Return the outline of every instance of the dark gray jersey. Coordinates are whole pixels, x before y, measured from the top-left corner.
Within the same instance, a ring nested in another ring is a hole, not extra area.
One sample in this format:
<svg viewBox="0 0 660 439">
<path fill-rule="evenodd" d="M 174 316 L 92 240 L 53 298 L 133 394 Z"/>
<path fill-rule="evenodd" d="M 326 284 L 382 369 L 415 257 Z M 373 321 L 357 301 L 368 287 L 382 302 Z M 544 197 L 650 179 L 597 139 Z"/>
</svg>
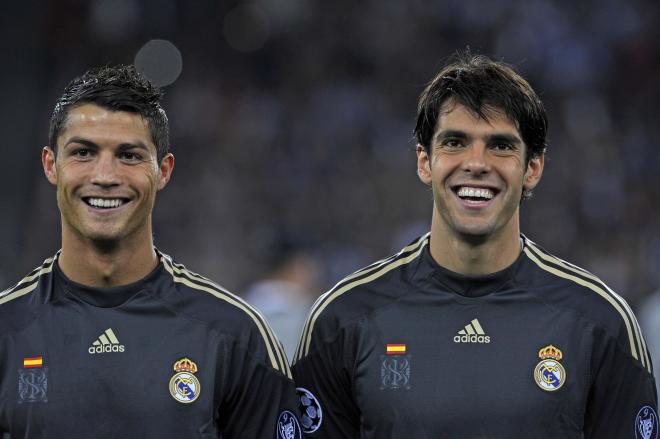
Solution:
<svg viewBox="0 0 660 439">
<path fill-rule="evenodd" d="M 13 288 L 0 293 L 0 430 L 12 438 L 278 438 L 301 437 L 297 416 L 297 400 L 286 359 L 280 344 L 258 312 L 214 283 L 176 263 L 169 256 L 159 253 L 160 263 L 152 273 L 136 284 L 110 289 L 94 289 L 70 282 L 58 268 L 57 257 L 50 258 Z"/>
<path fill-rule="evenodd" d="M 658 430 L 656 389 L 647 349 L 636 319 L 625 301 L 590 273 L 556 258 L 523 237 L 523 252 L 509 268 L 487 276 L 465 276 L 440 268 L 430 255 L 428 234 L 389 258 L 378 262 L 347 277 L 317 301 L 310 314 L 294 360 L 293 371 L 301 400 L 303 430 L 316 438 L 391 438 L 504 439 L 521 438 L 656 439 Z"/>
</svg>

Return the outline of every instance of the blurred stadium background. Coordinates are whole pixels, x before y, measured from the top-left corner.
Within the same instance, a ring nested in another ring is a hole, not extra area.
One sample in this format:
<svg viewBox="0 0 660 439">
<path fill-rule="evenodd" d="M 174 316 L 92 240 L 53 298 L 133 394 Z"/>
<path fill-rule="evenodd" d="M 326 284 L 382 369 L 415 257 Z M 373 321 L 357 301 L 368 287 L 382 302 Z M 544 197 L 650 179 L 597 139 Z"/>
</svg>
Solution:
<svg viewBox="0 0 660 439">
<path fill-rule="evenodd" d="M 660 286 L 660 122 L 660 5 L 656 0 L 562 2 L 546 0 L 461 1 L 435 0 L 391 1 L 255 0 L 251 2 L 159 0 L 54 0 L 3 3 L 1 38 L 3 62 L 0 101 L 1 147 L 0 290 L 9 286 L 59 247 L 59 220 L 54 189 L 45 182 L 38 157 L 47 140 L 48 123 L 53 103 L 69 80 L 94 65 L 136 62 L 165 87 L 176 167 L 172 183 L 160 195 L 154 218 L 157 247 L 240 294 L 254 281 L 266 275 L 280 248 L 303 247 L 320 269 L 313 293 L 318 294 L 350 271 L 393 252 L 428 229 L 432 205 L 429 191 L 417 180 L 412 132 L 418 94 L 450 54 L 467 46 L 515 65 L 539 92 L 550 114 L 550 145 L 544 180 L 522 211 L 524 233 L 549 250 L 596 273 L 637 307 Z"/>
</svg>

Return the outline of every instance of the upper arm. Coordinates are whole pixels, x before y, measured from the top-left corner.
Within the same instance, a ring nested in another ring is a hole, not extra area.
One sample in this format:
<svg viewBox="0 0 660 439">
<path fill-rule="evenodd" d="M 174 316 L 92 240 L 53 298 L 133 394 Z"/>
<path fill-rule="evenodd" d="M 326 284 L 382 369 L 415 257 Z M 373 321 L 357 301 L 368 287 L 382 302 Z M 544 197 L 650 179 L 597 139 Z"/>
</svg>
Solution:
<svg viewBox="0 0 660 439">
<path fill-rule="evenodd" d="M 269 362 L 255 356 L 247 349 L 234 345 L 230 351 L 226 360 L 227 374 L 223 399 L 218 408 L 218 423 L 224 439 L 235 439 L 248 437 L 268 439 L 289 437 L 296 439 L 302 438 L 302 431 L 299 423 L 298 402 L 293 381 L 285 373 L 271 366 Z M 284 434 L 289 431 L 290 436 Z"/>
<path fill-rule="evenodd" d="M 658 430 L 657 403 L 656 383 L 652 374 L 613 338 L 606 337 L 595 343 L 594 356 L 592 363 L 593 379 L 587 404 L 584 430 L 586 439 L 629 439 L 656 437 Z M 653 428 L 653 435 L 644 435 L 643 428 Z"/>
<path fill-rule="evenodd" d="M 359 409 L 354 400 L 352 393 L 352 368 L 350 340 L 346 330 L 332 330 L 321 323 L 314 328 L 308 353 L 297 360 L 292 369 L 302 407 L 301 420 L 304 430 L 308 437 L 323 438 L 352 438 L 359 436 L 360 422 Z"/>
</svg>

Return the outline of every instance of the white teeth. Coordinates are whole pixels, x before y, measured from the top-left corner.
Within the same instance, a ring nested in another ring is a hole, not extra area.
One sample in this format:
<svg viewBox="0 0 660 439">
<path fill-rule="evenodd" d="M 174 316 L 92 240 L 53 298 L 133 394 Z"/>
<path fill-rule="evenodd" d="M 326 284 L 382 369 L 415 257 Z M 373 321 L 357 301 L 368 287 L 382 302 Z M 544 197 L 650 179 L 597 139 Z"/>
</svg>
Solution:
<svg viewBox="0 0 660 439">
<path fill-rule="evenodd" d="M 494 193 L 492 190 L 485 188 L 475 188 L 463 186 L 458 189 L 457 193 L 459 197 L 467 197 L 478 198 L 491 199 L 494 197 Z"/>
<path fill-rule="evenodd" d="M 88 199 L 88 204 L 94 207 L 107 208 L 114 208 L 118 207 L 123 204 L 123 200 L 119 199 L 111 199 L 93 198 Z"/>
</svg>

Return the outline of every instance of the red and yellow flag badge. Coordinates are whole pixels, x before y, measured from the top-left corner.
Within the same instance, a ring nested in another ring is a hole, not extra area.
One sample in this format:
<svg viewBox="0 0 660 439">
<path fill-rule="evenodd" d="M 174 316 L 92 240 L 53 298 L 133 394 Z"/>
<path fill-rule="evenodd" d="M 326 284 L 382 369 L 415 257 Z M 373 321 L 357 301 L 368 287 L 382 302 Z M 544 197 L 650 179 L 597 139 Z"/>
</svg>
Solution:
<svg viewBox="0 0 660 439">
<path fill-rule="evenodd" d="M 39 368 L 43 366 L 43 357 L 41 356 L 37 356 L 39 357 L 34 357 L 24 358 L 23 363 L 23 367 L 26 368 Z"/>
<path fill-rule="evenodd" d="M 387 344 L 386 347 L 386 354 L 391 355 L 401 355 L 406 354 L 406 344 Z"/>
</svg>

